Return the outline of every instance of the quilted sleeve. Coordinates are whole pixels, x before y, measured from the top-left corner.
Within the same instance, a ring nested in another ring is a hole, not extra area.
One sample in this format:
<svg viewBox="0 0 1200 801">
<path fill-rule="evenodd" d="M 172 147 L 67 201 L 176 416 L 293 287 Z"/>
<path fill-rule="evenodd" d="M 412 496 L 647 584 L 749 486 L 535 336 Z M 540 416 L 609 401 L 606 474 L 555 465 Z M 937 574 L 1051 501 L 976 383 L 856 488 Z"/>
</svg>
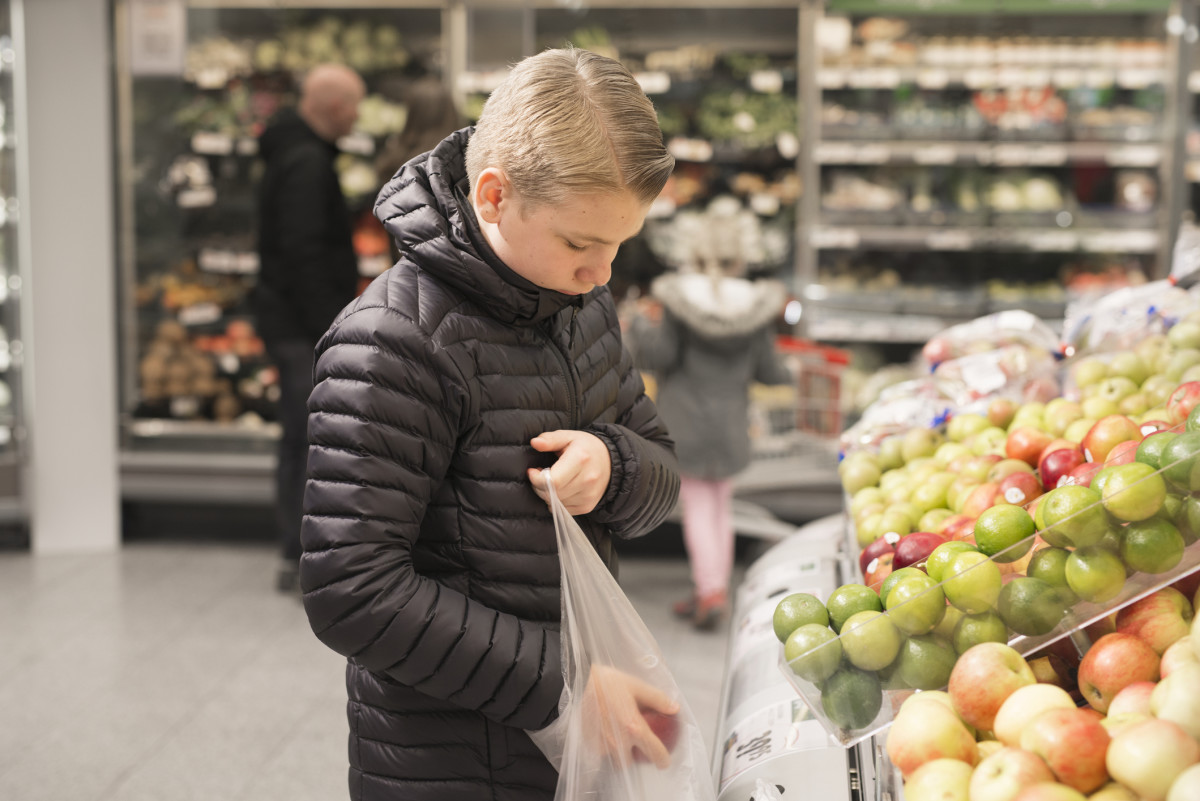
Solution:
<svg viewBox="0 0 1200 801">
<path fill-rule="evenodd" d="M 614 536 L 627 539 L 645 534 L 663 522 L 676 505 L 679 489 L 679 476 L 674 444 L 658 414 L 655 404 L 645 393 L 644 383 L 628 351 L 623 349 L 617 370 L 620 377 L 617 401 L 619 415 L 615 423 L 599 423 L 588 428 L 607 442 L 612 458 L 612 477 L 609 491 L 591 514 L 592 518 L 605 525 Z"/>
<path fill-rule="evenodd" d="M 462 378 L 449 357 L 416 324 L 392 308 L 359 308 L 343 316 L 318 346 L 314 389 L 309 402 L 309 459 L 302 538 L 301 583 L 305 608 L 316 636 L 329 647 L 368 668 L 427 694 L 480 712 L 503 724 L 529 729 L 541 728 L 555 718 L 562 685 L 559 635 L 553 630 L 491 609 L 415 572 L 412 550 L 434 489 L 446 474 L 469 400 Z"/>
</svg>

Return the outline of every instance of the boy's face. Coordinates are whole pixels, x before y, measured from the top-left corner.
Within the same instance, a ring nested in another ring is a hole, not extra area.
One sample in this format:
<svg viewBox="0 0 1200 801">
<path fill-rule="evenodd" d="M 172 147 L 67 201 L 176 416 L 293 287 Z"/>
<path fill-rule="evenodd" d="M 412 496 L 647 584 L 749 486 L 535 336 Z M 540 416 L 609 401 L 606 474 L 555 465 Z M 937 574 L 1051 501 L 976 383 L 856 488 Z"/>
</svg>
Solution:
<svg viewBox="0 0 1200 801">
<path fill-rule="evenodd" d="M 487 170 L 478 179 L 474 198 L 478 216 L 489 245 L 512 270 L 538 286 L 568 295 L 584 294 L 608 282 L 611 275 L 611 265 L 619 246 L 640 231 L 649 208 L 629 193 L 579 195 L 559 204 L 523 205 L 499 170 Z"/>
</svg>

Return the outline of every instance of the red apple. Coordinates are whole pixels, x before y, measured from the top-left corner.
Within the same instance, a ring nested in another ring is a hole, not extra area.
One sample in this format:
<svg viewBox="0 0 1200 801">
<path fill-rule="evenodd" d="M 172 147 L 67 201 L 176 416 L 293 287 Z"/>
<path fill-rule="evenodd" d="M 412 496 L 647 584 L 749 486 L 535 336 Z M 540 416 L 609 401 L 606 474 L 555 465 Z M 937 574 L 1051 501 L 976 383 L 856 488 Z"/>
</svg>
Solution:
<svg viewBox="0 0 1200 801">
<path fill-rule="evenodd" d="M 988 481 L 978 486 L 968 495 L 961 508 L 961 513 L 971 518 L 976 518 L 984 511 L 994 505 L 1000 497 L 998 482 Z"/>
<path fill-rule="evenodd" d="M 976 517 L 959 514 L 944 521 L 940 533 L 950 540 L 974 542 L 974 529 Z"/>
<path fill-rule="evenodd" d="M 1150 436 L 1151 434 L 1170 429 L 1171 425 L 1167 422 L 1162 420 L 1149 420 L 1140 422 L 1140 428 L 1143 438 Z"/>
<path fill-rule="evenodd" d="M 969 648 L 960 655 L 951 672 L 948 691 L 956 711 L 962 719 L 979 730 L 992 730 L 997 710 L 1017 688 L 1035 683 L 1036 679 L 1030 667 L 1018 652 L 1006 644 L 997 642 L 983 642 Z"/>
<path fill-rule="evenodd" d="M 1093 708 L 1102 713 L 1106 712 L 1113 698 L 1123 687 L 1138 681 L 1157 681 L 1159 677 L 1159 656 L 1147 643 L 1132 635 L 1115 632 L 1104 636 L 1092 644 L 1080 664 L 1078 674 L 1079 688 L 1084 698 Z"/>
<path fill-rule="evenodd" d="M 1073 708 L 1048 710 L 1033 720 L 1023 731 L 1020 738 L 1020 747 L 1041 757 L 1054 774 L 1058 781 L 1084 793 L 1089 793 L 1103 785 L 1109 779 L 1104 760 L 1110 737 L 1098 718 L 1087 710 Z"/>
<path fill-rule="evenodd" d="M 1006 503 L 1018 506 L 1024 506 L 1043 493 L 1040 479 L 1032 472 L 1017 472 L 1007 476 L 999 482 L 999 493 Z"/>
<path fill-rule="evenodd" d="M 864 583 L 869 587 L 877 591 L 882 583 L 891 573 L 893 569 L 894 553 L 886 553 L 869 563 L 864 573 Z"/>
<path fill-rule="evenodd" d="M 895 546 L 894 553 L 893 569 L 896 570 L 923 562 L 936 547 L 947 541 L 945 536 L 930 532 L 914 532 L 900 538 Z"/>
<path fill-rule="evenodd" d="M 1032 426 L 1018 426 L 1009 431 L 1005 444 L 1005 453 L 1008 458 L 1019 459 L 1032 466 L 1036 465 L 1042 450 L 1055 438 L 1047 432 Z"/>
<path fill-rule="evenodd" d="M 1182 593 L 1186 598 L 1194 598 L 1200 589 L 1200 571 L 1195 571 L 1175 581 L 1170 585 Z M 1193 613 L 1195 609 L 1193 605 Z"/>
<path fill-rule="evenodd" d="M 1040 757 L 1018 748 L 1004 747 L 982 760 L 971 777 L 968 794 L 970 801 L 1013 801 L 1024 788 L 1040 783 L 1054 781 L 1054 774 Z"/>
<path fill-rule="evenodd" d="M 890 532 L 877 539 L 863 549 L 859 558 L 860 571 L 865 575 L 867 568 L 871 561 L 884 554 L 894 552 L 895 543 L 899 541 L 900 536 L 894 532 Z"/>
<path fill-rule="evenodd" d="M 1055 438 L 1049 442 L 1043 450 L 1039 453 L 1038 460 L 1039 465 L 1046 455 L 1055 451 L 1063 449 L 1078 449 L 1082 452 L 1077 443 L 1061 438 Z"/>
<path fill-rule="evenodd" d="M 1186 769 L 1200 761 L 1200 744 L 1175 723 L 1167 720 L 1152 718 L 1124 729 L 1111 740 L 1106 760 L 1107 769 L 1112 778 L 1142 798 L 1157 801 L 1164 800 L 1176 777 Z"/>
<path fill-rule="evenodd" d="M 1071 470 L 1067 475 L 1065 479 L 1060 479 L 1060 484 L 1072 484 L 1090 487 L 1093 478 L 1103 467 L 1103 463 L 1084 462 Z"/>
<path fill-rule="evenodd" d="M 1192 604 L 1184 594 L 1172 587 L 1163 587 L 1123 608 L 1117 614 L 1116 631 L 1133 635 L 1146 642 L 1160 656 L 1175 642 L 1188 634 L 1193 616 Z"/>
<path fill-rule="evenodd" d="M 1070 473 L 1073 469 L 1087 462 L 1081 449 L 1073 445 L 1069 448 L 1061 448 L 1044 454 L 1041 458 L 1038 465 L 1038 473 L 1041 477 L 1043 490 L 1048 491 L 1057 487 L 1060 479 Z"/>
<path fill-rule="evenodd" d="M 1150 697 L 1157 683 L 1150 681 L 1138 681 L 1125 686 L 1112 698 L 1106 714 L 1110 717 L 1127 714 L 1139 714 L 1150 715 Z"/>
<path fill-rule="evenodd" d="M 644 708 L 641 712 L 649 727 L 654 734 L 662 743 L 668 752 L 672 752 L 677 744 L 679 733 L 679 723 L 676 715 L 667 715 L 652 709 Z M 634 760 L 640 762 L 649 762 L 648 757 L 638 748 L 634 746 L 633 753 Z"/>
<path fill-rule="evenodd" d="M 1165 406 L 1168 418 L 1168 422 L 1172 425 L 1176 425 L 1185 421 L 1192 410 L 1200 401 L 1200 381 L 1189 381 L 1178 386 L 1170 395 Z"/>
<path fill-rule="evenodd" d="M 1061 686 L 1037 682 L 1017 688 L 1004 702 L 999 709 L 994 719 L 993 732 L 997 740 L 1008 746 L 1019 747 L 1022 733 L 1036 718 L 1053 709 L 1076 709 L 1075 699 Z"/>
<path fill-rule="evenodd" d="M 1103 464 L 1105 467 L 1115 465 L 1126 464 L 1135 460 L 1137 449 L 1141 442 L 1140 434 L 1137 439 L 1129 440 L 1119 443 L 1112 448 L 1105 460 Z"/>
<path fill-rule="evenodd" d="M 1095 423 L 1084 437 L 1080 444 L 1088 461 L 1103 463 L 1112 449 L 1121 442 L 1138 439 L 1142 436 L 1138 424 L 1127 416 L 1116 414 L 1101 418 Z"/>
<path fill-rule="evenodd" d="M 1017 404 L 1012 400 L 1005 398 L 997 398 L 990 401 L 987 410 L 987 417 L 990 423 L 994 426 L 1005 429 L 1010 425 L 1017 410 Z"/>
<path fill-rule="evenodd" d="M 927 702 L 904 705 L 894 718 L 887 736 L 886 749 L 889 757 L 906 778 L 922 765 L 932 760 L 942 758 L 956 759 L 972 765 L 976 763 L 977 753 L 974 737 L 952 709 L 941 703 Z"/>
</svg>

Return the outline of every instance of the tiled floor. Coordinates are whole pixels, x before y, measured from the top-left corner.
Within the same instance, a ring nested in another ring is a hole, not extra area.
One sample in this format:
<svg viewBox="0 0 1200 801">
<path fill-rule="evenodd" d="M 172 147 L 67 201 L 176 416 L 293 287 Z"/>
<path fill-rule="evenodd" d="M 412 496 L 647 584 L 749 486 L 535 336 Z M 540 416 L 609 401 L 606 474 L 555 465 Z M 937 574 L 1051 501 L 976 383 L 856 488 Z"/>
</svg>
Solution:
<svg viewBox="0 0 1200 801">
<path fill-rule="evenodd" d="M 346 798 L 343 660 L 313 638 L 297 597 L 279 595 L 270 585 L 276 556 L 269 546 L 135 541 L 114 554 L 34 557 L 21 553 L 0 553 L 0 799 L 27 801 L 331 801 Z M 710 738 L 715 734 L 726 644 L 725 631 L 701 635 L 670 616 L 669 605 L 689 590 L 687 567 L 682 557 L 625 557 L 621 571 L 621 583 L 657 639 L 701 727 Z"/>
</svg>

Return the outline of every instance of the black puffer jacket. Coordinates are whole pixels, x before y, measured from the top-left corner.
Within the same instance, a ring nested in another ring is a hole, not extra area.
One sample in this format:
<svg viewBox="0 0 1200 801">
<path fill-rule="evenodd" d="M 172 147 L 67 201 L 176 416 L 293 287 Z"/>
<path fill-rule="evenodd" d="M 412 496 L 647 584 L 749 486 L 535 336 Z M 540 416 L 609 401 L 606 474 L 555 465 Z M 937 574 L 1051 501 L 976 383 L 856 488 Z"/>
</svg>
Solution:
<svg viewBox="0 0 1200 801">
<path fill-rule="evenodd" d="M 555 455 L 536 452 L 528 443 L 536 434 L 560 428 L 595 432 L 609 447 L 613 465 L 611 486 L 594 512 L 576 519 L 612 565 L 610 536 L 636 537 L 660 523 L 676 502 L 678 483 L 673 446 L 622 343 L 611 294 L 602 287 L 579 299 L 540 289 L 505 268 L 483 241 L 465 196 L 464 129 L 402 169 L 381 193 L 375 211 L 397 240 L 402 259 L 344 310 L 317 348 L 316 386 L 310 400 L 310 450 L 301 571 L 305 607 L 318 638 L 347 657 L 352 799 L 458 800 L 552 798 L 557 776 L 522 730 L 542 728 L 555 718 L 562 685 L 559 648 L 560 580 L 554 529 L 547 507 L 530 488 L 525 470 L 552 465 Z"/>
</svg>

